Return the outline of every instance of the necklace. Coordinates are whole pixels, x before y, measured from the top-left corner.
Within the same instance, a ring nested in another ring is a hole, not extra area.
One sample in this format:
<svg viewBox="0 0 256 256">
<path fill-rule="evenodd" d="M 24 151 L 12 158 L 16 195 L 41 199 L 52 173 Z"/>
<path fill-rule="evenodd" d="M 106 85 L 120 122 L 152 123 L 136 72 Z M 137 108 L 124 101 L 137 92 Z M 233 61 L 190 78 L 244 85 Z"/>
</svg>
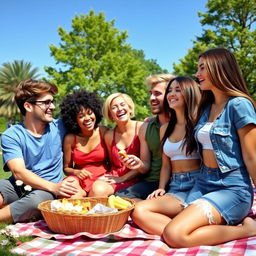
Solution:
<svg viewBox="0 0 256 256">
<path fill-rule="evenodd" d="M 225 105 L 227 101 L 226 101 L 222 102 L 222 103 L 217 105 L 216 103 L 213 103 L 211 107 L 211 110 L 215 113 L 221 112 Z"/>
</svg>

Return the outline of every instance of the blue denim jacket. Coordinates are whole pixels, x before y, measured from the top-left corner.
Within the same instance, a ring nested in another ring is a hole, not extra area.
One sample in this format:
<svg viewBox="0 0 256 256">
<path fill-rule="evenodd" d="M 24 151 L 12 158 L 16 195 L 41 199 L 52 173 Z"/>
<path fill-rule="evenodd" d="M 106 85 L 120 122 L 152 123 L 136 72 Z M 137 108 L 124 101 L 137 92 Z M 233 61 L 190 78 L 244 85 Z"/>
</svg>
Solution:
<svg viewBox="0 0 256 256">
<path fill-rule="evenodd" d="M 247 99 L 243 97 L 231 97 L 224 107 L 222 112 L 214 122 L 212 127 L 210 131 L 210 137 L 215 155 L 218 165 L 222 173 L 228 172 L 236 169 L 245 166 L 242 155 L 241 147 L 239 138 L 237 130 L 251 123 L 256 124 L 256 114 L 255 109 L 252 103 Z M 198 144 L 200 154 L 202 155 L 202 145 L 198 141 L 198 132 L 205 124 L 208 120 L 211 104 L 205 110 L 201 116 L 195 128 L 195 138 Z"/>
</svg>

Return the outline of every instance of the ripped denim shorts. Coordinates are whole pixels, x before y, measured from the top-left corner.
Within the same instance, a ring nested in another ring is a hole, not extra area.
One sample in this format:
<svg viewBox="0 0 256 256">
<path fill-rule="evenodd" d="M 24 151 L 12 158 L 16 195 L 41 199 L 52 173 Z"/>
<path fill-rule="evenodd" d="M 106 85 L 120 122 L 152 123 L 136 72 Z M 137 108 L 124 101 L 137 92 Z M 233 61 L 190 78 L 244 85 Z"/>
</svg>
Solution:
<svg viewBox="0 0 256 256">
<path fill-rule="evenodd" d="M 169 189 L 167 193 L 165 193 L 173 196 L 179 200 L 180 200 L 182 205 L 187 206 L 186 201 L 187 197 L 190 193 L 190 192 L 193 187 L 198 176 L 200 172 L 200 170 L 195 170 L 186 172 L 178 173 L 173 173 L 172 176 L 172 180 L 169 185 Z"/>
<path fill-rule="evenodd" d="M 251 208 L 253 201 L 253 189 L 251 181 L 247 171 L 245 167 L 239 168 L 235 170 L 224 173 L 221 172 L 219 168 L 210 168 L 202 165 L 200 174 L 197 179 L 194 187 L 187 198 L 186 203 L 188 204 L 193 203 L 194 200 L 199 199 L 204 199 L 218 210 L 221 215 L 225 220 L 227 224 L 231 225 L 235 225 L 241 222 L 248 214 Z M 201 200 L 200 207 L 207 207 L 207 204 L 203 204 Z M 206 211 L 207 216 L 212 214 Z M 197 200 L 196 204 L 199 204 Z M 209 218 L 209 224 L 211 221 Z"/>
</svg>

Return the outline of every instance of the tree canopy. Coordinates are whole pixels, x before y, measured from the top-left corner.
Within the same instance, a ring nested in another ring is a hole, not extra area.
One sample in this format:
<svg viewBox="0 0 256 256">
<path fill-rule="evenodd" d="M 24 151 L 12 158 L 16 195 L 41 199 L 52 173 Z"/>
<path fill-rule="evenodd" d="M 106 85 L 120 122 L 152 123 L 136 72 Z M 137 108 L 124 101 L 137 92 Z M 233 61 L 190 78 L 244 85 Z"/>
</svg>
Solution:
<svg viewBox="0 0 256 256">
<path fill-rule="evenodd" d="M 199 53 L 207 49 L 215 47 L 224 47 L 230 49 L 235 55 L 242 71 L 246 83 L 252 95 L 256 98 L 256 71 L 255 67 L 256 59 L 256 44 L 255 46 L 256 38 L 256 0 L 208 0 L 206 5 L 207 9 L 206 13 L 199 12 L 200 22 L 204 28 L 201 36 L 197 36 L 195 41 L 193 41 L 193 47 L 188 52 L 185 57 L 181 59 L 179 64 L 174 64 L 174 71 L 178 74 L 193 76 L 197 69 L 197 61 Z"/>
<path fill-rule="evenodd" d="M 46 67 L 45 69 L 54 83 L 58 85 L 62 95 L 69 93 L 78 88 L 82 88 L 91 91 L 95 92 L 104 99 L 110 94 L 116 92 L 122 92 L 132 96 L 136 106 L 136 118 L 142 118 L 149 114 L 148 101 L 148 93 L 144 82 L 146 77 L 153 73 L 167 72 L 158 65 L 155 60 L 146 60 L 143 51 L 134 49 L 125 42 L 128 36 L 126 31 L 120 31 L 114 27 L 114 20 L 109 22 L 105 20 L 104 13 L 95 14 L 92 9 L 88 15 L 83 15 L 75 16 L 72 21 L 72 30 L 68 32 L 61 27 L 58 30 L 61 41 L 60 46 L 50 45 L 51 54 L 56 61 L 58 68 Z"/>
<path fill-rule="evenodd" d="M 31 63 L 29 62 L 15 60 L 14 62 L 3 63 L 2 67 L 0 67 L 0 116 L 10 117 L 14 118 L 19 116 L 19 110 L 16 104 L 14 99 L 16 86 L 22 81 L 26 80 L 31 78 L 34 79 L 38 78 L 40 74 L 38 73 L 39 69 L 37 68 L 33 68 Z"/>
</svg>

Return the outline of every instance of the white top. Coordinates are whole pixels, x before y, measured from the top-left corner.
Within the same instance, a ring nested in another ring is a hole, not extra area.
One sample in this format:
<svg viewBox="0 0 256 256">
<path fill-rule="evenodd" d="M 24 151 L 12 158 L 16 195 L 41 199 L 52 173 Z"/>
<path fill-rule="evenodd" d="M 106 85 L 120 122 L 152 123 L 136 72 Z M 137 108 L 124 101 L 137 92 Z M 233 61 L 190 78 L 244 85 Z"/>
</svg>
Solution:
<svg viewBox="0 0 256 256">
<path fill-rule="evenodd" d="M 186 145 L 182 150 L 182 146 L 183 140 L 180 141 L 175 143 L 169 141 L 171 140 L 167 139 L 166 140 L 163 147 L 163 152 L 172 160 L 179 160 L 196 159 L 200 159 L 200 156 L 198 152 L 194 152 L 190 155 L 186 155 Z"/>
<path fill-rule="evenodd" d="M 213 122 L 207 122 L 198 132 L 197 137 L 199 142 L 202 144 L 202 148 L 205 149 L 213 150 L 212 141 L 211 143 L 210 136 L 210 130 L 213 124 Z"/>
</svg>

